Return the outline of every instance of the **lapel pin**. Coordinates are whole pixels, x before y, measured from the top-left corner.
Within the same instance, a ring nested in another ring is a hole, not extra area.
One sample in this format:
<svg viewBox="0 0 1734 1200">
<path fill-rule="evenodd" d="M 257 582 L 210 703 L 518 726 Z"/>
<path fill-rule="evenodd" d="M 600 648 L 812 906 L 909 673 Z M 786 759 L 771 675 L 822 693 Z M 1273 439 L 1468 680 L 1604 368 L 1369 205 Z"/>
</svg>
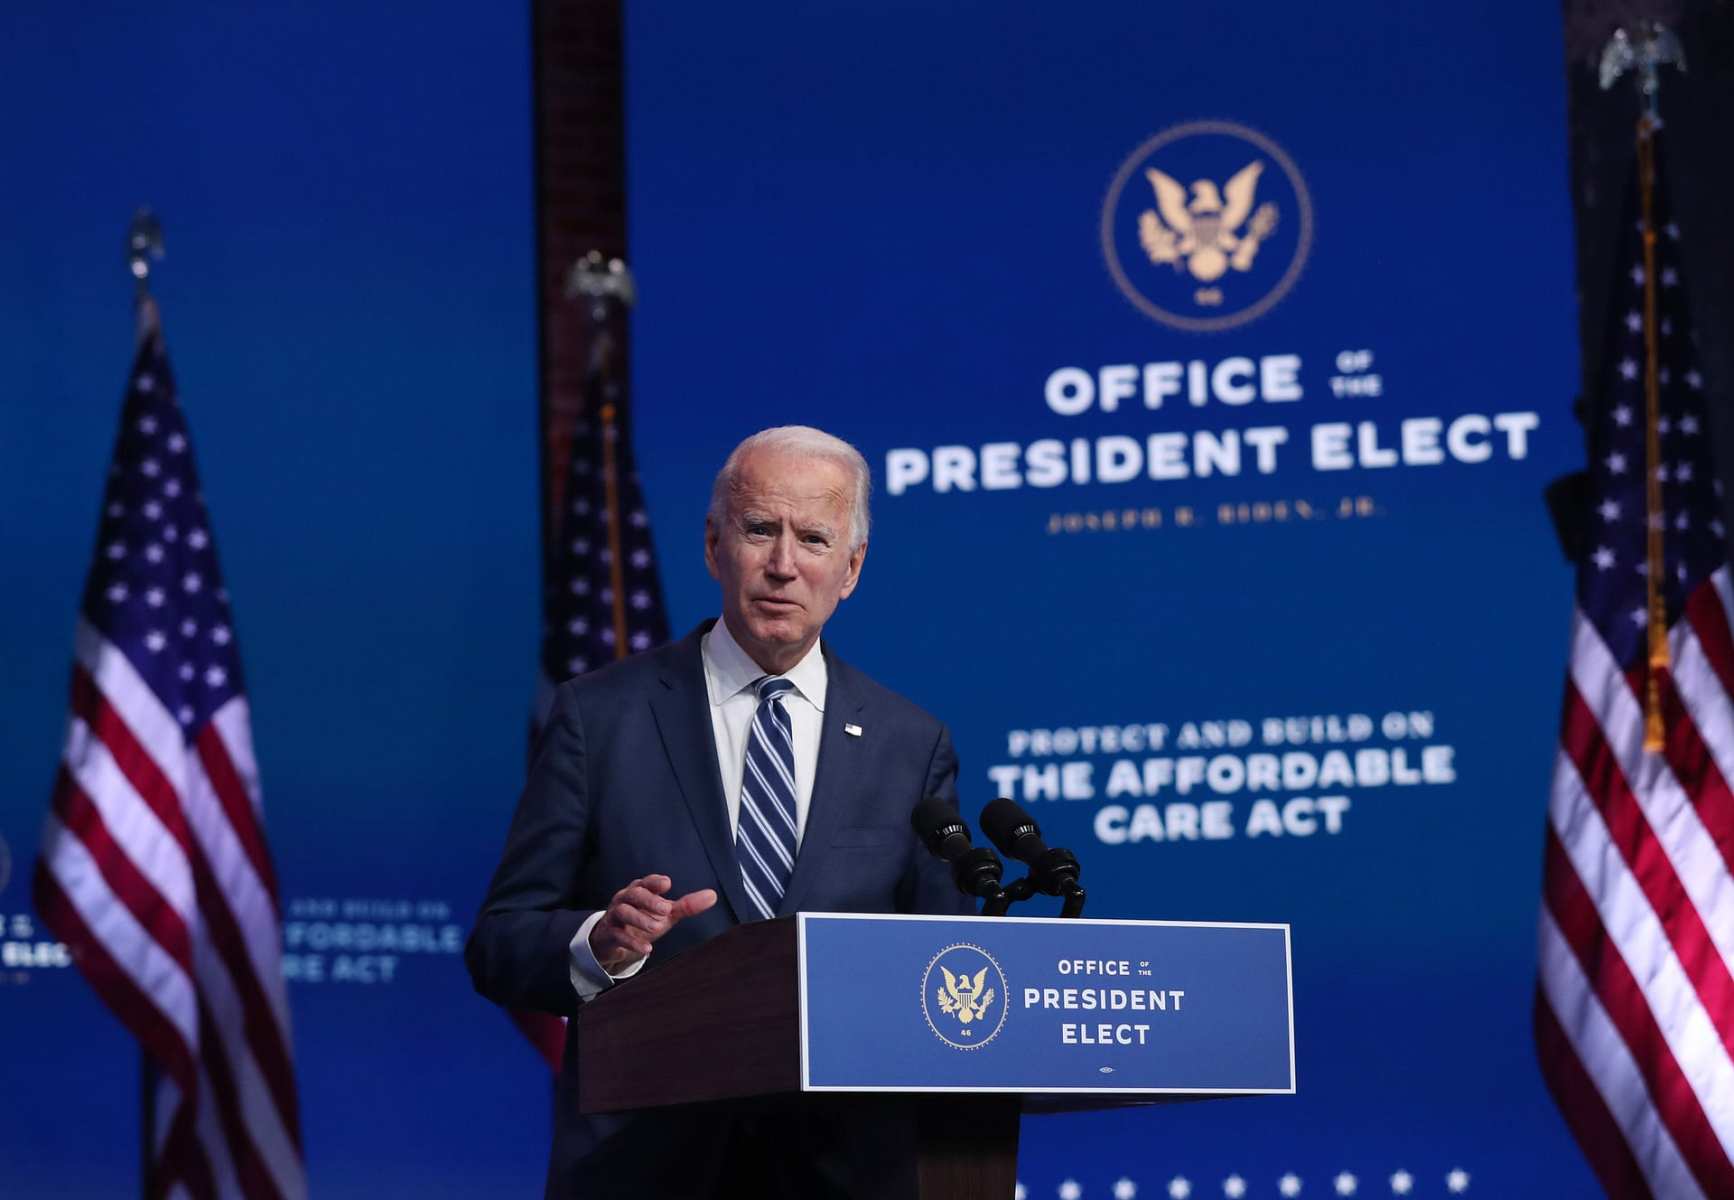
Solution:
<svg viewBox="0 0 1734 1200">
<path fill-rule="evenodd" d="M 856 737 L 862 736 L 862 728 L 859 724 L 846 723 L 843 728 L 846 734 Z"/>
</svg>

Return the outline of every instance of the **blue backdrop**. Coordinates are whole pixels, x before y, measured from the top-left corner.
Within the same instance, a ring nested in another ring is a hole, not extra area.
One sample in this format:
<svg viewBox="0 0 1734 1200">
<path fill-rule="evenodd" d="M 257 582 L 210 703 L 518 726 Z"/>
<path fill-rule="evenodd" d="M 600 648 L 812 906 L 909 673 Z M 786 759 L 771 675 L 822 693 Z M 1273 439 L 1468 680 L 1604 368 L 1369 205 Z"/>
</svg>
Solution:
<svg viewBox="0 0 1734 1200">
<path fill-rule="evenodd" d="M 1033 1197 L 1074 1181 L 1091 1197 L 1128 1178 L 1145 1194 L 1218 1195 L 1231 1175 L 1263 1197 L 1290 1171 L 1316 1196 L 1351 1172 L 1367 1196 L 1409 1171 L 1415 1195 L 1447 1195 L 1447 1171 L 1467 1171 L 1469 1195 L 1588 1194 L 1594 1187 L 1541 1089 L 1528 1038 L 1539 849 L 1571 590 L 1538 499 L 1542 483 L 1582 458 L 1568 412 L 1575 372 L 1558 13 L 1469 3 L 1431 10 L 1353 1 L 1324 20 L 1292 6 L 770 4 L 742 10 L 629 6 L 630 231 L 643 298 L 633 329 L 640 461 L 677 631 L 714 611 L 698 548 L 709 477 L 732 442 L 765 424 L 811 421 L 858 442 L 876 469 L 875 532 L 862 586 L 829 631 L 842 654 L 953 724 L 966 812 L 1011 793 L 1085 860 L 1093 915 L 1293 922 L 1299 1095 L 1027 1122 L 1020 1173 Z M 121 1195 L 135 1179 L 136 1052 L 75 972 L 57 966 L 30 914 L 27 876 L 63 730 L 71 632 L 131 340 L 120 236 L 136 202 L 162 211 L 170 248 L 157 283 L 247 665 L 272 847 L 281 873 L 309 1174 L 318 1196 L 534 1194 L 547 1147 L 545 1071 L 508 1023 L 472 995 L 454 948 L 490 871 L 520 775 L 537 637 L 536 454 L 527 23 L 522 13 L 313 4 L 262 16 L 167 7 L 0 16 L 0 101 L 14 114 L 0 325 L 8 420 L 0 451 L 8 669 L 0 677 L 0 1149 L 9 1194 Z"/>
</svg>

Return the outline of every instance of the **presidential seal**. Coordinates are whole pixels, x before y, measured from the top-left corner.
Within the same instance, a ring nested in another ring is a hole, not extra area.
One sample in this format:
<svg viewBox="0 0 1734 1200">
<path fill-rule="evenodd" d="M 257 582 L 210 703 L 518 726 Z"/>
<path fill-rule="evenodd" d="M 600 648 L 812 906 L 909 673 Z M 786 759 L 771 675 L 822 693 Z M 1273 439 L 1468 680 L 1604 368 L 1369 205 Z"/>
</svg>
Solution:
<svg viewBox="0 0 1734 1200">
<path fill-rule="evenodd" d="M 1118 288 L 1136 308 L 1159 322 L 1187 332 L 1214 332 L 1245 324 L 1269 310 L 1290 290 L 1304 267 L 1312 239 L 1312 204 L 1303 179 L 1290 156 L 1263 134 L 1229 121 L 1199 121 L 1172 127 L 1143 142 L 1121 165 L 1110 185 L 1101 215 L 1101 242 L 1106 265 Z"/>
<path fill-rule="evenodd" d="M 920 986 L 923 1013 L 930 1030 L 949 1047 L 966 1051 L 980 1049 L 994 1039 L 1004 1026 L 1007 1009 L 1007 983 L 999 963 L 981 947 L 964 942 L 945 947 L 929 961 Z"/>
</svg>

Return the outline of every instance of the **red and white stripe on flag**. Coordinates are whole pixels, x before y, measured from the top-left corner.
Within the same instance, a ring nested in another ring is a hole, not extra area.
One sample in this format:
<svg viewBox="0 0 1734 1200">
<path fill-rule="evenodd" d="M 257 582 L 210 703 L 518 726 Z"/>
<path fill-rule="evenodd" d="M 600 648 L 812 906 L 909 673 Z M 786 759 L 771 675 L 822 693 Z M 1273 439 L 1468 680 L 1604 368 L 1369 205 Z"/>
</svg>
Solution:
<svg viewBox="0 0 1734 1200">
<path fill-rule="evenodd" d="M 1623 1197 L 1734 1198 L 1734 793 L 1734 665 L 1729 568 L 1724 564 L 1689 595 L 1684 616 L 1670 631 L 1671 671 L 1659 674 L 1667 743 L 1661 754 L 1644 750 L 1643 674 L 1621 670 L 1593 622 L 1577 615 L 1546 837 L 1536 1034 L 1544 1075 L 1609 1195 Z"/>
<path fill-rule="evenodd" d="M 258 774 L 230 618 L 185 426 L 159 336 L 150 336 L 135 365 L 104 501 L 104 516 L 76 635 L 68 728 L 33 883 L 39 918 L 65 942 L 82 974 L 143 1047 L 155 1079 L 145 1193 L 151 1197 L 295 1199 L 307 1195 L 280 940 L 279 898 L 263 835 Z"/>
</svg>

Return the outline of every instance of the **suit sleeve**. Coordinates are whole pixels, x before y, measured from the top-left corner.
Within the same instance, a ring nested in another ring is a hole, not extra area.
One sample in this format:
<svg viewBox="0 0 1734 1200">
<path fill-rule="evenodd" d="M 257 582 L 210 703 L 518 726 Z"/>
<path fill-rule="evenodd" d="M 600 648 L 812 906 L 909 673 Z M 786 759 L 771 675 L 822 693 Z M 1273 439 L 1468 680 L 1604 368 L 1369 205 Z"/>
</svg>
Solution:
<svg viewBox="0 0 1734 1200">
<path fill-rule="evenodd" d="M 573 689 L 560 688 L 508 833 L 506 844 L 465 949 L 465 960 L 477 992 L 504 1007 L 571 1015 L 578 1005 L 570 974 L 572 939 L 594 910 L 574 908 L 588 824 L 589 802 L 586 785 L 584 727 Z"/>
<path fill-rule="evenodd" d="M 899 885 L 898 908 L 900 912 L 942 915 L 974 915 L 977 910 L 976 901 L 958 890 L 946 864 L 931 855 L 916 837 L 912 836 L 910 858 Z M 912 799 L 910 806 L 927 797 L 934 797 L 954 807 L 958 804 L 957 789 L 958 762 L 947 728 L 941 724 L 931 754 L 922 795 Z"/>
</svg>

